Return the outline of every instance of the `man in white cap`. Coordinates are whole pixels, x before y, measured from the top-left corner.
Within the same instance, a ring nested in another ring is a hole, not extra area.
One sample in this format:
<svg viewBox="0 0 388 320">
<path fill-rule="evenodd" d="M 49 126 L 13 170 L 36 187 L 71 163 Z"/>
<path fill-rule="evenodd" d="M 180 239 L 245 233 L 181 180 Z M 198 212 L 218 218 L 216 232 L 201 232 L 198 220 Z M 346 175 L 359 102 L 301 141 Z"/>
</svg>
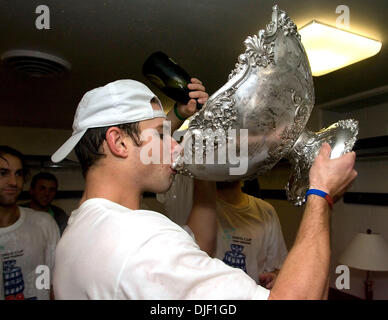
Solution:
<svg viewBox="0 0 388 320">
<path fill-rule="evenodd" d="M 78 209 L 72 213 L 66 230 L 57 247 L 54 277 L 54 292 L 57 299 L 279 299 L 321 299 L 324 295 L 327 284 L 330 254 L 329 239 L 329 220 L 331 209 L 330 198 L 338 199 L 357 175 L 353 168 L 355 156 L 352 152 L 338 159 L 330 160 L 330 146 L 324 145 L 310 172 L 310 181 L 313 186 L 328 195 L 327 199 L 315 194 L 309 195 L 305 213 L 296 242 L 285 261 L 274 288 L 270 291 L 260 286 L 241 270 L 228 266 L 218 259 L 212 259 L 200 248 L 189 234 L 162 214 L 146 210 L 138 210 L 142 193 L 146 191 L 160 193 L 168 190 L 173 180 L 174 172 L 169 163 L 177 143 L 169 136 L 163 136 L 163 122 L 165 115 L 159 100 L 145 85 L 133 80 L 120 80 L 88 92 L 80 102 L 73 123 L 74 135 L 51 157 L 54 162 L 62 160 L 74 148 L 82 167 L 86 182 L 85 190 Z M 214 210 L 215 192 L 208 184 L 204 184 L 197 192 L 193 208 L 201 213 L 198 218 Z M 195 81 L 191 87 L 190 96 L 202 104 L 207 97 L 202 85 Z M 159 163 L 145 161 L 150 158 L 161 159 Z M 188 104 L 196 104 L 192 98 Z"/>
</svg>

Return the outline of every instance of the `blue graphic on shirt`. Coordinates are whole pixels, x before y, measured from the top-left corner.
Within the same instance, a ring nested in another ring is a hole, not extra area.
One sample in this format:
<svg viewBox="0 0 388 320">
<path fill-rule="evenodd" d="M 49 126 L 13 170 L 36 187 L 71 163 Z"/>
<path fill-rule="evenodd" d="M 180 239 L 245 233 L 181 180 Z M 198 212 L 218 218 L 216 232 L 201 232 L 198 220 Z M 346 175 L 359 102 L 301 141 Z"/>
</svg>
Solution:
<svg viewBox="0 0 388 320">
<path fill-rule="evenodd" d="M 232 238 L 232 233 L 236 231 L 236 228 L 232 227 L 230 228 L 225 228 L 223 231 L 223 239 L 227 240 L 231 240 Z"/>
<path fill-rule="evenodd" d="M 16 266 L 16 260 L 8 260 L 3 262 L 3 274 L 4 292 L 4 296 L 5 300 L 25 300 L 23 292 L 25 287 L 24 282 L 22 271 L 20 267 Z"/>
<path fill-rule="evenodd" d="M 223 259 L 223 262 L 228 265 L 233 267 L 242 269 L 243 271 L 247 273 L 246 268 L 246 257 L 242 252 L 244 248 L 244 246 L 235 244 L 231 244 L 231 251 L 227 251 Z"/>
</svg>

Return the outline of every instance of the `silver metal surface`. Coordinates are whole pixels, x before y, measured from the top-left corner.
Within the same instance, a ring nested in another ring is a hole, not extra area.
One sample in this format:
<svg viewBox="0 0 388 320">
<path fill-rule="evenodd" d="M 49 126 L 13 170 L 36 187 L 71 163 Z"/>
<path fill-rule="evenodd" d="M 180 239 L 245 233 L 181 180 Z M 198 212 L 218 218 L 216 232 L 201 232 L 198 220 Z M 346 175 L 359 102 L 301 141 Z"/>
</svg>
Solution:
<svg viewBox="0 0 388 320">
<path fill-rule="evenodd" d="M 239 56 L 235 69 L 230 73 L 228 82 L 212 95 L 202 109 L 192 117 L 183 141 L 184 152 L 174 160 L 173 167 L 179 173 L 205 180 L 226 181 L 250 178 L 267 172 L 281 159 L 285 157 L 290 159 L 296 169 L 301 167 L 308 172 L 311 165 L 310 157 L 297 160 L 306 137 L 310 134 L 303 131 L 313 108 L 315 99 L 313 81 L 308 60 L 295 25 L 285 12 L 274 5 L 272 15 L 272 21 L 267 25 L 265 30 L 260 30 L 257 35 L 249 36 L 244 42 L 245 52 Z M 300 184 L 306 185 L 306 177 L 292 174 L 293 181 L 288 187 L 289 199 L 296 204 L 301 204 L 299 191 L 303 189 Z M 244 163 L 248 164 L 245 172 L 235 171 L 231 175 L 231 169 L 240 167 Z M 346 145 L 350 151 L 355 141 L 354 137 Z M 240 158 L 238 163 L 229 155 L 234 153 Z M 247 137 L 240 133 L 240 129 L 247 129 Z M 314 159 L 316 150 L 309 149 L 306 151 L 314 153 Z M 203 158 L 202 162 L 198 161 L 198 154 Z M 207 160 L 212 159 L 214 153 L 214 164 Z M 301 161 L 307 160 L 306 164 L 302 166 Z M 226 161 L 219 160 L 226 155 Z M 236 134 L 231 130 L 236 130 Z"/>
<path fill-rule="evenodd" d="M 289 201 L 298 206 L 302 205 L 305 201 L 305 195 L 309 187 L 309 170 L 319 152 L 321 146 L 325 141 L 330 145 L 332 150 L 331 155 L 332 159 L 337 158 L 346 153 L 351 151 L 356 141 L 356 137 L 358 133 L 358 121 L 351 119 L 346 120 L 341 120 L 330 126 L 315 133 L 307 131 L 303 132 L 302 134 L 287 156 L 291 164 L 291 174 L 288 183 L 286 187 L 287 197 Z"/>
</svg>

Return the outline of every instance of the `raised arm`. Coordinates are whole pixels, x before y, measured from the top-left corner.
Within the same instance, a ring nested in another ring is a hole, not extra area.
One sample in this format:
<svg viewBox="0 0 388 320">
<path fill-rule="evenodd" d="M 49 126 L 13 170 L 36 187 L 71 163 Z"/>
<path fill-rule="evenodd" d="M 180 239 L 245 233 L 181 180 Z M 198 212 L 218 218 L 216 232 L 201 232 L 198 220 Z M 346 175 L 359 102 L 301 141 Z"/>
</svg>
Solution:
<svg viewBox="0 0 388 320">
<path fill-rule="evenodd" d="M 200 248 L 210 256 L 214 255 L 216 247 L 217 231 L 216 195 L 216 186 L 215 182 L 194 180 L 193 206 L 187 221 L 187 224 L 195 235 L 195 239 Z"/>
<path fill-rule="evenodd" d="M 177 118 L 173 107 L 168 113 L 167 116 L 167 120 L 171 121 L 171 128 L 172 132 L 173 132 L 180 128 L 184 121 L 183 119 L 185 119 L 191 116 L 197 111 L 196 106 L 197 102 L 203 104 L 207 101 L 208 95 L 205 88 L 200 80 L 196 78 L 192 78 L 190 83 L 188 84 L 188 88 L 191 90 L 189 94 L 190 98 L 189 102 L 185 105 L 186 104 L 177 103 L 177 111 L 179 115 L 182 119 Z"/>
<path fill-rule="evenodd" d="M 321 299 L 326 297 L 330 258 L 330 220 L 331 210 L 326 200 L 320 196 L 310 195 L 308 198 L 306 207 L 294 245 L 286 259 L 283 265 L 272 290 L 268 299 Z M 324 144 L 310 171 L 310 188 L 319 189 L 328 193 L 336 202 L 350 186 L 352 182 L 356 177 L 357 173 L 354 169 L 355 157 L 355 153 L 351 152 L 337 159 L 330 159 L 331 148 L 328 144 Z"/>
</svg>

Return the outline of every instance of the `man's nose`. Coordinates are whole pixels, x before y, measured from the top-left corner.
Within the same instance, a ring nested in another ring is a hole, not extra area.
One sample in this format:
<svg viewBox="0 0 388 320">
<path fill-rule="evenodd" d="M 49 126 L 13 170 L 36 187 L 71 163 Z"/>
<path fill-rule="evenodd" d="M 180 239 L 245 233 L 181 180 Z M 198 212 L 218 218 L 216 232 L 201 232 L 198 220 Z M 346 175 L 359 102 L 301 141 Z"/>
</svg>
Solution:
<svg viewBox="0 0 388 320">
<path fill-rule="evenodd" d="M 10 174 L 8 178 L 8 184 L 11 186 L 17 186 L 17 177 L 15 175 L 11 174 Z"/>
</svg>

